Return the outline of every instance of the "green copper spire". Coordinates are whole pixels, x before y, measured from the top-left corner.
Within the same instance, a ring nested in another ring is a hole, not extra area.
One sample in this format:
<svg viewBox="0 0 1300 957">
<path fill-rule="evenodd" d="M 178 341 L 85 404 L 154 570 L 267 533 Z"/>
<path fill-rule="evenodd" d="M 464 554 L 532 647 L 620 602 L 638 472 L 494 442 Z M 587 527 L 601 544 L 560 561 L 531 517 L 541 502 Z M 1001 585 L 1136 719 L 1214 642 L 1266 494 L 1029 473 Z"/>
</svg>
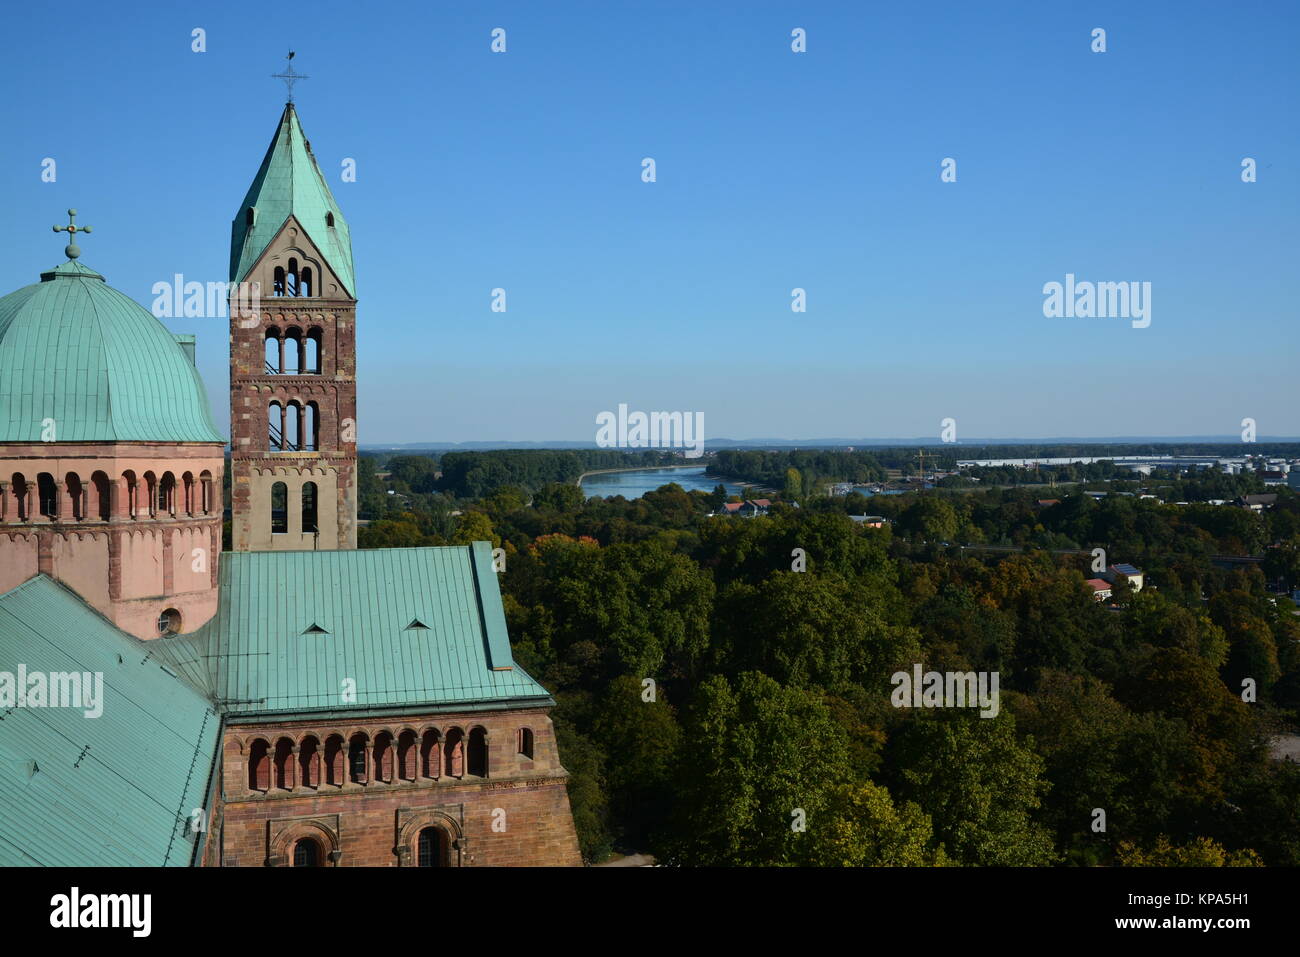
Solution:
<svg viewBox="0 0 1300 957">
<path fill-rule="evenodd" d="M 348 226 L 311 151 L 292 103 L 287 103 L 284 109 L 275 135 L 252 184 L 232 223 L 230 278 L 232 282 L 242 281 L 292 214 L 325 258 L 328 265 L 339 278 L 346 293 L 355 298 L 355 284 Z"/>
</svg>

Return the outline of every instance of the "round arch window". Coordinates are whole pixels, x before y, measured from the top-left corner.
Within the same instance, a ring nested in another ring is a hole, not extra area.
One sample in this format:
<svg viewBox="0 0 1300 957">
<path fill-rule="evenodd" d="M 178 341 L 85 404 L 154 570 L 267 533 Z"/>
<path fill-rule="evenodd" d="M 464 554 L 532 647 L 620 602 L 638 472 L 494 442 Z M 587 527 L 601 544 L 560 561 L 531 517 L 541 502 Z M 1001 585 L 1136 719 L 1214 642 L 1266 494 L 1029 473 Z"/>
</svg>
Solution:
<svg viewBox="0 0 1300 957">
<path fill-rule="evenodd" d="M 418 867 L 425 867 L 446 866 L 446 835 L 442 829 L 434 826 L 424 827 L 419 833 L 417 843 Z"/>
<path fill-rule="evenodd" d="M 297 841 L 293 850 L 293 867 L 315 867 L 320 866 L 320 846 L 314 839 L 304 838 Z"/>
<path fill-rule="evenodd" d="M 181 627 L 181 616 L 178 610 L 170 608 L 162 612 L 159 617 L 157 624 L 159 635 L 166 636 L 180 633 Z"/>
</svg>

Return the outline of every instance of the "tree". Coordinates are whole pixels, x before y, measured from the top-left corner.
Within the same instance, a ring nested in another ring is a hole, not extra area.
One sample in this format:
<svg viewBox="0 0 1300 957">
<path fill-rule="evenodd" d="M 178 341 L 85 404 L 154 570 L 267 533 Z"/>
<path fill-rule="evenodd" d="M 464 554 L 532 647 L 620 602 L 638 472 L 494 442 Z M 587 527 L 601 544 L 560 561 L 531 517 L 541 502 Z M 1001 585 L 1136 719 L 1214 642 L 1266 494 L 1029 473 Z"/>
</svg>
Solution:
<svg viewBox="0 0 1300 957">
<path fill-rule="evenodd" d="M 604 777 L 604 753 L 587 737 L 579 733 L 564 718 L 562 704 L 553 715 L 557 747 L 568 775 L 567 788 L 571 812 L 578 838 L 580 852 L 586 863 L 598 863 L 612 852 L 612 841 Z"/>
<path fill-rule="evenodd" d="M 435 490 L 437 463 L 432 457 L 421 455 L 398 455 L 388 460 L 387 469 L 393 482 L 400 485 L 406 490 L 417 493 L 428 493 Z"/>
<path fill-rule="evenodd" d="M 585 497 L 580 487 L 570 483 L 550 483 L 540 488 L 533 498 L 533 505 L 537 508 L 549 508 L 561 512 L 569 512 L 577 510 L 585 502 Z"/>
<path fill-rule="evenodd" d="M 520 510 L 528 504 L 528 493 L 522 488 L 512 485 L 502 485 L 497 488 L 489 495 L 480 500 L 479 505 L 491 516 L 499 520 L 509 513 Z"/>
<path fill-rule="evenodd" d="M 798 469 L 791 467 L 786 470 L 784 480 L 784 485 L 782 497 L 789 501 L 798 501 L 803 497 L 802 484 L 802 476 Z"/>
<path fill-rule="evenodd" d="M 1261 746 L 1245 704 L 1224 686 L 1213 666 L 1201 658 L 1181 649 L 1156 649 L 1135 665 L 1133 674 L 1118 686 L 1121 699 L 1127 701 L 1134 710 L 1155 711 L 1182 722 L 1192 736 L 1186 753 L 1190 768 L 1179 785 L 1190 796 L 1199 801 L 1220 802 L 1225 799 L 1225 791 L 1245 763 L 1261 754 Z"/>
<path fill-rule="evenodd" d="M 472 509 L 464 512 L 457 521 L 451 544 L 460 545 L 467 545 L 477 541 L 490 541 L 494 548 L 500 546 L 500 538 L 494 531 L 491 519 L 482 511 Z"/>
<path fill-rule="evenodd" d="M 1251 850 L 1229 851 L 1208 837 L 1199 837 L 1185 845 L 1173 846 L 1167 837 L 1161 836 L 1151 847 L 1141 848 L 1131 841 L 1120 842 L 1117 857 L 1117 864 L 1127 867 L 1221 867 L 1264 866 L 1260 856 Z"/>
<path fill-rule="evenodd" d="M 1187 757 L 1191 741 L 1185 725 L 1158 714 L 1133 714 L 1111 696 L 1106 686 L 1093 678 L 1048 671 L 1033 696 L 1012 696 L 1011 702 L 1019 726 L 1033 736 L 1036 751 L 1044 758 L 1046 779 L 1052 784 L 1043 801 L 1041 819 L 1055 831 L 1058 845 L 1066 850 L 1072 862 L 1088 864 L 1102 863 L 1112 854 L 1111 835 L 1150 840 L 1184 822 L 1192 809 L 1180 784 L 1193 769 Z M 1107 831 L 1093 832 L 1094 808 L 1105 809 Z"/>
<path fill-rule="evenodd" d="M 932 827 L 929 817 L 910 801 L 896 807 L 887 789 L 868 781 L 840 787 L 831 797 L 827 824 L 810 828 L 813 846 L 811 862 L 821 866 L 859 867 L 872 866 L 903 867 L 926 866 L 947 863 L 947 858 L 942 849 L 931 849 Z"/>
<path fill-rule="evenodd" d="M 621 676 L 613 681 L 601 697 L 592 728 L 592 736 L 606 754 L 606 779 L 611 809 L 623 826 L 624 838 L 637 846 L 661 829 L 672 807 L 674 798 L 673 784 L 681 732 L 663 686 L 656 684 L 651 700 L 640 677 Z"/>
<path fill-rule="evenodd" d="M 899 525 L 909 536 L 929 542 L 938 542 L 949 541 L 955 536 L 958 525 L 958 517 L 952 505 L 944 499 L 933 495 L 918 496 L 917 501 L 905 511 L 900 519 Z"/>
<path fill-rule="evenodd" d="M 535 553 L 539 565 L 531 593 L 519 599 L 544 610 L 554 629 L 548 638 L 558 659 L 563 660 L 571 647 L 584 641 L 597 650 L 598 657 L 580 679 L 592 688 L 623 674 L 665 680 L 677 674 L 688 674 L 708 646 L 709 618 L 714 588 L 708 575 L 694 562 L 658 541 L 598 548 L 579 542 L 551 539 Z M 518 636 L 530 641 L 531 634 Z"/>
<path fill-rule="evenodd" d="M 801 687 L 816 685 L 831 690 L 856 683 L 883 691 L 889 674 L 920 656 L 914 633 L 892 628 L 871 608 L 856 586 L 834 574 L 818 575 L 807 572 L 777 571 L 756 587 L 736 582 L 719 601 L 714 627 L 721 640 L 719 648 L 737 670 L 759 670 L 788 686 Z"/>
<path fill-rule="evenodd" d="M 358 547 L 363 549 L 380 548 L 417 547 L 429 544 L 417 523 L 409 516 L 404 518 L 378 520 L 358 529 Z"/>
<path fill-rule="evenodd" d="M 685 737 L 692 745 L 684 751 L 676 786 L 677 802 L 671 838 L 664 849 L 670 863 L 703 866 L 808 864 L 817 858 L 816 829 L 829 827 L 835 816 L 833 798 L 852 778 L 842 731 L 814 694 L 785 687 L 758 672 L 740 674 L 734 685 L 721 676 L 710 677 L 698 687 L 686 720 Z M 834 839 L 828 834 L 824 841 L 834 847 Z"/>
<path fill-rule="evenodd" d="M 995 718 L 982 718 L 969 712 L 952 710 L 911 716 L 897 736 L 892 762 L 898 769 L 898 786 L 890 790 L 901 798 L 914 801 L 931 817 L 936 838 L 952 858 L 962 864 L 985 866 L 1027 866 L 1051 864 L 1058 858 L 1048 831 L 1032 819 L 1048 786 L 1042 758 L 1016 739 L 1014 717 L 1005 709 Z"/>
</svg>

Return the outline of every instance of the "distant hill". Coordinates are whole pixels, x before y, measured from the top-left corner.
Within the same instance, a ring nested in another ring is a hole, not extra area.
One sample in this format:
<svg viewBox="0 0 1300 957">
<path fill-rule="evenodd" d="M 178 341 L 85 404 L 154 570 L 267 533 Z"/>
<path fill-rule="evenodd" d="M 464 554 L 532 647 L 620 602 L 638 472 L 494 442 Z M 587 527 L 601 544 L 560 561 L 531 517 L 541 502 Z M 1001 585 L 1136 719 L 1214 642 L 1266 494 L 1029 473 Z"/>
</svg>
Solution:
<svg viewBox="0 0 1300 957">
<path fill-rule="evenodd" d="M 968 438 L 956 443 L 943 444 L 934 436 L 903 438 L 811 438 L 807 439 L 757 438 L 738 440 L 727 438 L 708 439 L 705 443 L 706 451 L 727 448 L 745 449 L 780 448 L 906 447 L 927 446 L 950 448 L 975 448 L 996 446 L 1121 445 L 1234 445 L 1248 452 L 1250 443 L 1242 443 L 1239 434 L 1227 435 L 1181 436 L 1063 437 L 1029 438 Z M 598 449 L 594 441 L 549 440 L 545 441 L 480 441 L 464 442 L 426 441 L 395 444 L 362 444 L 361 449 L 374 452 L 525 449 Z M 1254 445 L 1300 442 L 1300 437 L 1260 436 Z"/>
</svg>

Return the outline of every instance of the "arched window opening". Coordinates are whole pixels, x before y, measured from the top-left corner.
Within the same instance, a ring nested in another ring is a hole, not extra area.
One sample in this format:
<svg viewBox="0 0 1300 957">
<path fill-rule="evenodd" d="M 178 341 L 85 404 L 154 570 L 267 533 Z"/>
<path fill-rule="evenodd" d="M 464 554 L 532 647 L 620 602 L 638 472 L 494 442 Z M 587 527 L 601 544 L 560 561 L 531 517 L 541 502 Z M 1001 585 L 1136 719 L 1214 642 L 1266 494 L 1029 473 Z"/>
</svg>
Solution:
<svg viewBox="0 0 1300 957">
<path fill-rule="evenodd" d="M 308 402 L 305 407 L 303 415 L 303 440 L 302 451 L 317 451 L 319 447 L 319 418 L 318 407 L 315 402 Z"/>
<path fill-rule="evenodd" d="M 315 867 L 320 866 L 320 845 L 314 839 L 302 838 L 295 843 L 293 853 L 293 867 Z"/>
<path fill-rule="evenodd" d="M 298 295 L 302 297 L 312 297 L 312 268 L 304 266 L 301 271 L 299 282 L 299 290 Z"/>
<path fill-rule="evenodd" d="M 90 477 L 90 484 L 95 487 L 95 505 L 94 516 L 102 522 L 106 522 L 113 517 L 113 484 L 103 472 L 97 472 Z"/>
<path fill-rule="evenodd" d="M 165 514 L 174 515 L 176 510 L 175 493 L 175 476 L 170 472 L 166 472 L 159 483 L 158 490 L 157 510 Z"/>
<path fill-rule="evenodd" d="M 393 764 L 394 752 L 392 735 L 386 732 L 380 732 L 375 739 L 373 753 L 374 779 L 381 782 L 391 782 L 393 775 Z"/>
<path fill-rule="evenodd" d="M 317 485 L 313 482 L 305 482 L 301 490 L 302 506 L 302 532 L 309 534 L 318 532 L 317 508 Z"/>
<path fill-rule="evenodd" d="M 468 772 L 471 776 L 488 777 L 488 760 L 487 731 L 481 727 L 475 727 L 470 731 L 468 754 Z"/>
<path fill-rule="evenodd" d="M 283 482 L 277 482 L 272 485 L 270 507 L 271 530 L 273 534 L 282 534 L 288 532 L 288 524 L 287 485 Z"/>
<path fill-rule="evenodd" d="M 160 635 L 165 637 L 170 635 L 179 634 L 181 630 L 181 616 L 178 610 L 174 608 L 168 608 L 161 613 L 157 623 L 158 631 Z"/>
<path fill-rule="evenodd" d="M 521 728 L 519 732 L 519 753 L 531 760 L 534 755 L 534 744 L 533 731 L 528 728 Z"/>
<path fill-rule="evenodd" d="M 155 517 L 157 500 L 157 479 L 153 472 L 150 471 L 145 473 L 145 487 L 146 505 L 149 518 Z"/>
<path fill-rule="evenodd" d="M 18 520 L 26 522 L 30 519 L 29 487 L 24 475 L 20 473 L 14 473 L 12 477 L 12 486 L 15 499 Z"/>
<path fill-rule="evenodd" d="M 274 765 L 275 781 L 275 788 L 286 790 L 292 790 L 294 785 L 292 773 L 293 769 L 293 742 L 287 738 L 280 738 L 276 745 Z"/>
<path fill-rule="evenodd" d="M 252 743 L 249 754 L 248 769 L 249 778 L 248 783 L 249 789 L 265 791 L 269 789 L 270 783 L 270 747 L 268 742 L 262 739 L 258 739 Z"/>
<path fill-rule="evenodd" d="M 284 451 L 299 451 L 303 450 L 302 421 L 302 407 L 297 401 L 290 401 L 285 405 Z"/>
<path fill-rule="evenodd" d="M 322 330 L 318 327 L 314 327 L 308 333 L 304 341 L 306 354 L 304 374 L 321 375 L 321 350 L 323 338 Z"/>
<path fill-rule="evenodd" d="M 284 409 L 280 402 L 272 401 L 268 407 L 268 451 L 277 452 L 284 450 Z"/>
<path fill-rule="evenodd" d="M 397 749 L 397 776 L 400 780 L 414 781 L 416 777 L 416 758 L 418 753 L 416 735 L 413 730 L 405 730 L 399 735 Z"/>
<path fill-rule="evenodd" d="M 245 217 L 246 225 L 250 227 L 255 224 L 255 207 L 248 207 L 246 210 Z"/>
<path fill-rule="evenodd" d="M 283 363 L 283 346 L 278 328 L 269 328 L 265 334 L 264 349 L 265 373 L 270 374 L 281 374 Z"/>
<path fill-rule="evenodd" d="M 353 736 L 349 743 L 349 777 L 352 782 L 358 784 L 365 784 L 367 779 L 366 756 L 366 743 L 364 735 L 358 734 Z"/>
<path fill-rule="evenodd" d="M 343 760 L 344 754 L 343 739 L 335 733 L 325 740 L 325 782 L 332 787 L 343 788 Z"/>
<path fill-rule="evenodd" d="M 282 373 L 290 375 L 304 374 L 302 332 L 297 328 L 291 328 L 285 331 L 283 350 L 283 360 Z"/>
<path fill-rule="evenodd" d="M 303 787 L 317 789 L 320 785 L 320 751 L 318 742 L 315 737 L 307 737 L 301 743 L 299 749 L 299 779 Z"/>
<path fill-rule="evenodd" d="M 137 505 L 138 483 L 137 477 L 133 471 L 128 470 L 123 473 L 123 477 L 125 481 L 126 489 L 125 493 L 127 498 L 126 508 L 128 516 L 132 519 L 135 519 L 137 514 Z"/>
<path fill-rule="evenodd" d="M 201 506 L 203 514 L 211 514 L 213 507 L 213 479 L 210 472 L 206 470 L 201 473 L 200 479 L 201 491 Z"/>
<path fill-rule="evenodd" d="M 286 296 L 295 297 L 299 295 L 298 287 L 299 271 L 298 262 L 295 257 L 289 260 L 288 270 L 286 276 Z"/>
<path fill-rule="evenodd" d="M 446 774 L 451 777 L 461 778 L 464 773 L 464 751 L 463 732 L 459 729 L 452 729 L 447 734 L 444 749 L 445 761 L 444 766 Z"/>
<path fill-rule="evenodd" d="M 333 213 L 327 211 L 326 216 L 326 222 L 327 228 L 333 228 L 335 225 L 334 217 Z"/>
<path fill-rule="evenodd" d="M 52 520 L 57 517 L 57 487 L 53 476 L 49 473 L 41 472 L 37 476 L 39 514 Z"/>
<path fill-rule="evenodd" d="M 274 268 L 273 277 L 273 295 L 276 297 L 281 297 L 285 295 L 286 281 L 286 277 L 284 268 L 278 266 Z"/>
<path fill-rule="evenodd" d="M 66 492 L 68 497 L 72 518 L 77 521 L 82 521 L 85 517 L 84 510 L 83 487 L 78 475 L 74 473 L 68 473 L 65 479 Z"/>
<path fill-rule="evenodd" d="M 439 778 L 441 771 L 441 752 L 439 731 L 432 729 L 424 733 L 421 743 L 421 773 L 423 777 L 433 779 Z"/>
<path fill-rule="evenodd" d="M 431 826 L 423 828 L 419 833 L 417 844 L 417 859 L 419 867 L 446 866 L 446 851 L 447 843 L 445 833 L 441 828 Z"/>
<path fill-rule="evenodd" d="M 195 515 L 195 484 L 193 475 L 189 472 L 185 472 L 182 477 L 183 499 L 183 509 L 186 515 Z"/>
</svg>

